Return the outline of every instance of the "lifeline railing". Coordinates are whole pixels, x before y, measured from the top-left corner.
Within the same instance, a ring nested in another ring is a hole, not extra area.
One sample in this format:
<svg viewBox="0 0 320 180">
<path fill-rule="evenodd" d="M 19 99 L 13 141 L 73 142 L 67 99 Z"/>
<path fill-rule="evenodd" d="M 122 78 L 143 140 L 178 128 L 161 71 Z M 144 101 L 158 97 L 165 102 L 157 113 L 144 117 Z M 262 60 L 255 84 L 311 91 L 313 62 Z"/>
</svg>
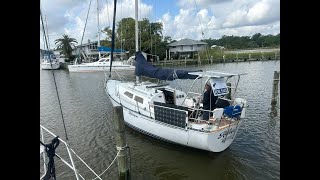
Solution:
<svg viewBox="0 0 320 180">
<path fill-rule="evenodd" d="M 72 156 L 71 151 L 89 170 L 96 176 L 95 178 L 102 180 L 97 173 L 96 173 L 80 158 L 69 146 L 66 142 L 59 138 L 58 138 L 60 142 L 62 142 L 66 147 L 71 163 L 71 166 L 69 163 L 56 153 L 55 154 L 59 159 L 74 171 L 75 175 L 77 180 L 79 180 L 79 176 L 83 179 L 85 178 L 78 172 L 77 172 Z M 43 130 L 47 131 L 50 134 L 55 137 L 58 137 L 46 128 L 44 126 L 40 125 L 41 135 L 41 140 L 44 144 L 44 139 Z M 42 179 L 45 175 L 47 170 L 46 168 L 45 159 L 45 154 L 43 153 L 44 170 L 45 171 L 41 178 L 39 179 Z"/>
</svg>

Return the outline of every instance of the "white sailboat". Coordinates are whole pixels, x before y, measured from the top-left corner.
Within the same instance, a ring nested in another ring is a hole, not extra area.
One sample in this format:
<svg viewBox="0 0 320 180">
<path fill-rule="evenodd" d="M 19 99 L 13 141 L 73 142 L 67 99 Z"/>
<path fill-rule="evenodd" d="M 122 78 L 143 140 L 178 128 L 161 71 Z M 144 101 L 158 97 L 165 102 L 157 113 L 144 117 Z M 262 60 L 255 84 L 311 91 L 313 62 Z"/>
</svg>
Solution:
<svg viewBox="0 0 320 180">
<path fill-rule="evenodd" d="M 110 69 L 110 55 L 107 57 L 101 57 L 98 61 L 90 63 L 84 63 L 78 64 L 76 63 L 72 65 L 68 65 L 68 68 L 69 72 L 87 72 L 102 71 L 106 71 Z M 119 61 L 113 61 L 112 65 L 112 69 L 118 71 L 133 71 L 135 70 L 135 66 L 131 65 L 125 61 L 117 60 Z"/>
<path fill-rule="evenodd" d="M 59 61 L 53 53 L 49 51 L 46 51 L 41 60 L 41 69 L 45 70 L 49 70 L 53 69 L 53 70 L 61 68 L 60 67 L 60 63 Z"/>
<path fill-rule="evenodd" d="M 54 69 L 52 70 L 58 69 L 60 68 L 60 64 L 59 59 L 58 60 L 52 51 L 51 52 L 49 45 L 46 51 L 45 49 L 43 52 L 43 55 L 41 59 L 40 58 L 41 65 L 41 69 L 44 70 L 49 70 Z M 47 38 L 49 42 L 49 36 L 48 34 L 46 38 L 46 36 L 45 32 L 43 32 L 43 36 L 45 40 Z M 48 27 L 47 29 L 47 34 L 48 32 Z M 47 26 L 47 21 L 46 24 Z"/>
<path fill-rule="evenodd" d="M 136 130 L 153 137 L 166 141 L 190 147 L 213 152 L 220 152 L 228 148 L 235 138 L 244 117 L 247 105 L 247 100 L 240 98 L 235 98 L 229 99 L 225 96 L 229 93 L 227 82 L 233 78 L 237 80 L 231 87 L 235 87 L 234 92 L 236 92 L 241 74 L 208 71 L 204 72 L 190 72 L 181 70 L 163 69 L 153 66 L 147 62 L 145 54 L 138 51 L 137 10 L 137 0 L 135 6 L 136 14 L 136 43 L 135 68 L 136 82 L 128 82 L 111 79 L 107 79 L 105 90 L 112 102 L 114 106 L 123 106 L 123 117 L 126 124 Z M 205 78 L 205 83 L 210 82 L 214 95 L 218 97 L 214 110 L 204 110 L 201 102 L 202 98 L 202 92 L 195 92 L 191 91 L 194 86 L 198 86 Z M 139 76 L 144 76 L 163 80 L 188 79 L 194 79 L 187 92 L 175 89 L 167 84 L 162 84 L 147 82 L 140 82 Z M 210 116 L 209 120 L 202 120 L 202 115 L 205 111 L 210 112 Z"/>
<path fill-rule="evenodd" d="M 78 63 L 77 58 L 74 62 L 74 64 L 70 65 L 68 65 L 68 68 L 69 72 L 88 72 L 101 71 L 105 71 L 110 69 L 110 55 L 107 57 L 101 57 L 101 54 L 99 50 L 99 57 L 98 61 L 90 63 Z M 136 67 L 132 65 L 128 59 L 128 61 L 124 60 L 118 60 L 113 62 L 112 63 L 112 69 L 116 71 L 133 71 L 135 68 Z M 99 5 L 98 0 L 97 1 L 97 14 L 98 34 L 98 49 L 101 48 L 100 43 L 100 36 L 99 17 Z"/>
</svg>

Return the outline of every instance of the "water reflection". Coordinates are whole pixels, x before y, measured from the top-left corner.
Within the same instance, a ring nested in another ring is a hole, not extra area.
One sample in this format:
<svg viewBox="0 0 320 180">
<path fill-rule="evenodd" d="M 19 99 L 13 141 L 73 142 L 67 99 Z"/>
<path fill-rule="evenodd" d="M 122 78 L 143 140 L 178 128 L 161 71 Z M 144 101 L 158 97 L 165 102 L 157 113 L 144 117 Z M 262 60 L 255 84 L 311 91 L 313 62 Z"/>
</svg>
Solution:
<svg viewBox="0 0 320 180">
<path fill-rule="evenodd" d="M 163 142 L 144 135 L 126 127 L 126 139 L 131 151 L 131 174 L 133 179 L 228 179 L 280 179 L 280 108 L 276 109 L 277 113 L 272 112 L 270 107 L 273 73 L 280 65 L 279 61 L 267 61 L 263 62 L 245 62 L 192 66 L 183 67 L 183 69 L 196 70 L 200 69 L 239 73 L 249 73 L 241 78 L 237 94 L 247 100 L 249 105 L 243 124 L 240 128 L 235 140 L 226 151 L 219 153 L 213 153 Z M 69 139 L 74 150 L 98 173 L 103 172 L 116 155 L 112 114 L 112 105 L 104 90 L 105 77 L 103 72 L 91 73 L 70 73 L 64 70 L 56 70 L 55 75 Z M 64 139 L 64 132 L 51 71 L 40 70 L 40 123 Z M 73 174 L 69 172 L 65 166 L 57 161 L 57 179 L 73 179 Z M 116 162 L 101 178 L 106 179 L 118 179 Z M 188 89 L 186 81 L 178 80 L 168 82 L 178 88 L 184 90 Z M 79 166 L 80 170 L 86 179 L 92 179 L 92 173 L 85 171 L 85 167 Z M 129 80 L 136 80 L 132 72 L 121 76 Z M 117 76 L 112 73 L 112 77 Z"/>
</svg>

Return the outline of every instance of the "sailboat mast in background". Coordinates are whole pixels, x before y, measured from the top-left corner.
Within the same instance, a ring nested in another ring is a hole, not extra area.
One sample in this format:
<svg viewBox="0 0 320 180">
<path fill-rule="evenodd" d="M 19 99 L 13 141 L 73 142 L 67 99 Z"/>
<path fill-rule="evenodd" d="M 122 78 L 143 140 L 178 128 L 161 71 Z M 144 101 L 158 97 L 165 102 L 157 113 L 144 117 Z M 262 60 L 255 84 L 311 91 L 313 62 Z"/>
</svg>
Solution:
<svg viewBox="0 0 320 180">
<path fill-rule="evenodd" d="M 99 19 L 99 5 L 98 1 L 100 0 L 97 0 L 97 17 L 98 31 L 98 47 L 100 47 L 100 34 Z M 99 55 L 99 60 L 101 58 L 101 54 L 100 51 L 98 51 Z"/>
<path fill-rule="evenodd" d="M 136 52 L 140 51 L 139 50 L 138 39 L 138 0 L 135 0 L 135 38 Z M 139 83 L 140 78 L 138 77 L 140 76 L 136 76 L 136 83 Z"/>
</svg>

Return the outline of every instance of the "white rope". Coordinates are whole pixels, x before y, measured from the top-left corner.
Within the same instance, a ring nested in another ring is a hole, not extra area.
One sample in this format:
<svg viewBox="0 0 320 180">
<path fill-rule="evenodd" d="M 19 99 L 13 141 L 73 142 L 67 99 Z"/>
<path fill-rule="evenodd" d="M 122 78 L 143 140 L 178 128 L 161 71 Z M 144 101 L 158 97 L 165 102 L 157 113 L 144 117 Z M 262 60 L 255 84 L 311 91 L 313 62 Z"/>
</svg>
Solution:
<svg viewBox="0 0 320 180">
<path fill-rule="evenodd" d="M 117 154 L 111 163 L 107 168 L 107 169 L 102 172 L 99 176 L 93 179 L 94 180 L 99 177 L 100 179 L 100 176 L 108 170 L 115 161 L 118 156 L 120 152 L 120 149 L 117 153 Z"/>
<path fill-rule="evenodd" d="M 118 151 L 125 150 L 128 146 L 127 145 L 123 147 L 116 146 L 116 148 Z"/>
</svg>

